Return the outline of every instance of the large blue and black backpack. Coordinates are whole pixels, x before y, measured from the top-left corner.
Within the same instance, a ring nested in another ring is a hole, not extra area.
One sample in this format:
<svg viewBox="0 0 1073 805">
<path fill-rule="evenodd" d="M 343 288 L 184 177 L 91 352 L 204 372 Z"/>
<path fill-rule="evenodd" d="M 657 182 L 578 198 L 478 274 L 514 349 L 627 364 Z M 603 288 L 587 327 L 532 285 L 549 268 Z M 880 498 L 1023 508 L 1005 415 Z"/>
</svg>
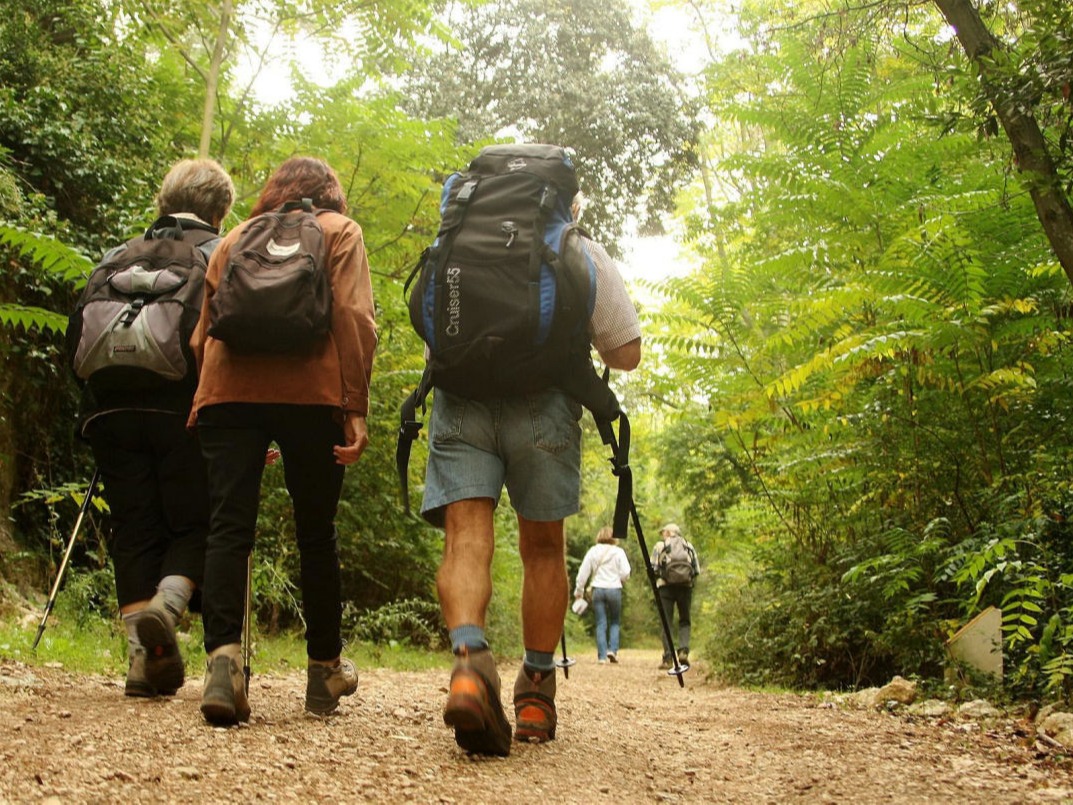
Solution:
<svg viewBox="0 0 1073 805">
<path fill-rule="evenodd" d="M 591 366 L 587 327 L 595 299 L 595 270 L 569 209 L 578 187 L 573 165 L 563 148 L 545 145 L 498 145 L 483 149 L 466 171 L 453 174 L 446 180 L 441 201 L 441 226 L 437 237 L 411 275 L 409 309 L 411 322 L 428 347 L 431 386 L 471 399 L 508 396 L 571 383 L 573 376 Z"/>
<path fill-rule="evenodd" d="M 591 411 L 598 422 L 610 422 L 622 414 L 616 396 L 593 366 L 587 326 L 595 301 L 596 275 L 583 233 L 572 219 L 570 207 L 579 188 L 573 163 L 563 147 L 534 144 L 505 144 L 484 148 L 465 171 L 452 174 L 446 181 L 441 198 L 441 224 L 435 241 L 422 255 L 406 283 L 410 321 L 427 346 L 427 366 L 420 384 L 403 406 L 398 458 L 405 493 L 409 446 L 420 427 L 415 415 L 431 388 L 442 389 L 471 400 L 531 393 L 551 387 L 559 387 Z"/>
</svg>

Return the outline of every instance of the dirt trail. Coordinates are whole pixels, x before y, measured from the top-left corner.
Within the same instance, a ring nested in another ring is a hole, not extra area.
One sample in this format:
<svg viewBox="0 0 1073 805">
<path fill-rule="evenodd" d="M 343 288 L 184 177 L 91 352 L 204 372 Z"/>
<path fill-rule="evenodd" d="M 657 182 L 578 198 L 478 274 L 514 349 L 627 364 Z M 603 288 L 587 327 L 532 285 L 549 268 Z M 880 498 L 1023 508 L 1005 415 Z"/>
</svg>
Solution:
<svg viewBox="0 0 1073 805">
<path fill-rule="evenodd" d="M 173 699 L 133 700 L 122 696 L 122 680 L 71 675 L 61 670 L 0 663 L 0 802 L 329 801 L 487 802 L 694 801 L 723 802 L 1056 802 L 1073 798 L 1073 770 L 1069 762 L 1037 752 L 1007 724 L 989 731 L 958 721 L 938 723 L 819 705 L 811 697 L 746 692 L 705 683 L 697 668 L 687 674 L 685 689 L 656 669 L 658 653 L 624 650 L 619 665 L 597 665 L 593 656 L 580 657 L 568 680 L 559 677 L 560 725 L 557 740 L 547 745 L 515 745 L 510 758 L 471 758 L 460 751 L 440 719 L 448 672 L 398 672 L 362 669 L 360 689 L 330 718 L 303 715 L 304 672 L 253 676 L 251 725 L 229 730 L 206 727 L 199 714 L 201 679 L 193 678 Z M 509 688 L 518 665 L 504 662 L 500 669 Z"/>
</svg>

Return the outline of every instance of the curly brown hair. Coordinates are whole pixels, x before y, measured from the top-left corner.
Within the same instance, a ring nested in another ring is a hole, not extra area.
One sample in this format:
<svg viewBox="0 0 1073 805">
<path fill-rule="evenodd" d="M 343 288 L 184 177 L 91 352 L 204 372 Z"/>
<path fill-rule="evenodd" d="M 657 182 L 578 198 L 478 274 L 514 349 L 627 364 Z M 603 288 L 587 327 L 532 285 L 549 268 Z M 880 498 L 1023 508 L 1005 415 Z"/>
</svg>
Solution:
<svg viewBox="0 0 1073 805">
<path fill-rule="evenodd" d="M 346 213 L 347 205 L 339 179 L 331 167 L 322 160 L 311 157 L 292 157 L 280 165 L 268 180 L 251 212 L 251 217 L 280 207 L 287 202 L 310 197 L 314 207 Z"/>
</svg>

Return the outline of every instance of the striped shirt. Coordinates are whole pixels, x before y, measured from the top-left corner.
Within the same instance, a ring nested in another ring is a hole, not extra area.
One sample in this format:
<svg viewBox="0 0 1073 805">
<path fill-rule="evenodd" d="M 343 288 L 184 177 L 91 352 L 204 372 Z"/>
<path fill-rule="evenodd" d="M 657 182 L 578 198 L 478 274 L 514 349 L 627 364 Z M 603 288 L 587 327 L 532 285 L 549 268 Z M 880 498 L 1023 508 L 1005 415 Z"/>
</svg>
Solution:
<svg viewBox="0 0 1073 805">
<path fill-rule="evenodd" d="M 641 337 L 638 315 L 628 294 L 622 277 L 615 263 L 601 245 L 589 239 L 583 240 L 596 269 L 596 294 L 594 310 L 589 323 L 590 339 L 597 351 L 605 353 Z"/>
</svg>

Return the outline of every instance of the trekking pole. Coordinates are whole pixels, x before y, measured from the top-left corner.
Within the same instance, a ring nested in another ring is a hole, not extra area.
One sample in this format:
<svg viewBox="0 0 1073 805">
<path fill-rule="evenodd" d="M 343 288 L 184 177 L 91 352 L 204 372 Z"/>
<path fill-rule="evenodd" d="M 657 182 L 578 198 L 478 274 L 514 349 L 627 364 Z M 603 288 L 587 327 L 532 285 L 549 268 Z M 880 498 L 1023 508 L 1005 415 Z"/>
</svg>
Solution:
<svg viewBox="0 0 1073 805">
<path fill-rule="evenodd" d="M 251 676 L 251 632 L 252 610 L 252 579 L 253 555 L 251 550 L 248 556 L 247 565 L 245 600 L 245 611 L 243 629 L 243 669 L 245 689 L 248 695 Z"/>
<path fill-rule="evenodd" d="M 680 687 L 684 687 L 683 673 L 689 670 L 690 665 L 679 661 L 673 638 L 669 620 L 660 600 L 656 575 L 651 563 L 650 557 L 646 543 L 644 539 L 635 505 L 631 504 L 631 513 L 632 519 L 645 566 L 666 641 L 673 659 L 673 667 L 667 671 L 667 675 L 672 675 L 677 677 Z"/>
<path fill-rule="evenodd" d="M 99 482 L 100 472 L 98 467 L 93 473 L 69 540 L 66 547 L 54 582 L 32 645 L 31 651 L 35 651 L 46 627 L 47 619 L 51 613 L 79 530 L 90 505 L 96 488 Z"/>
<path fill-rule="evenodd" d="M 569 668 L 577 663 L 574 658 L 568 657 L 565 632 L 565 627 L 561 636 L 562 658 L 556 661 L 556 666 L 562 669 L 564 673 L 564 678 L 569 679 Z"/>
<path fill-rule="evenodd" d="M 625 536 L 627 525 L 625 521 L 627 516 L 632 520 L 658 613 L 665 641 L 673 657 L 673 667 L 668 670 L 668 675 L 677 676 L 680 687 L 684 687 L 683 673 L 689 669 L 688 663 L 681 663 L 678 658 L 669 620 L 660 600 L 657 581 L 643 533 L 632 491 L 632 471 L 628 463 L 630 432 L 629 421 L 624 412 L 619 411 L 621 444 L 615 435 L 610 420 L 595 420 L 603 442 L 611 447 L 613 474 L 619 478 L 620 485 L 616 505 L 614 534 Z"/>
</svg>

